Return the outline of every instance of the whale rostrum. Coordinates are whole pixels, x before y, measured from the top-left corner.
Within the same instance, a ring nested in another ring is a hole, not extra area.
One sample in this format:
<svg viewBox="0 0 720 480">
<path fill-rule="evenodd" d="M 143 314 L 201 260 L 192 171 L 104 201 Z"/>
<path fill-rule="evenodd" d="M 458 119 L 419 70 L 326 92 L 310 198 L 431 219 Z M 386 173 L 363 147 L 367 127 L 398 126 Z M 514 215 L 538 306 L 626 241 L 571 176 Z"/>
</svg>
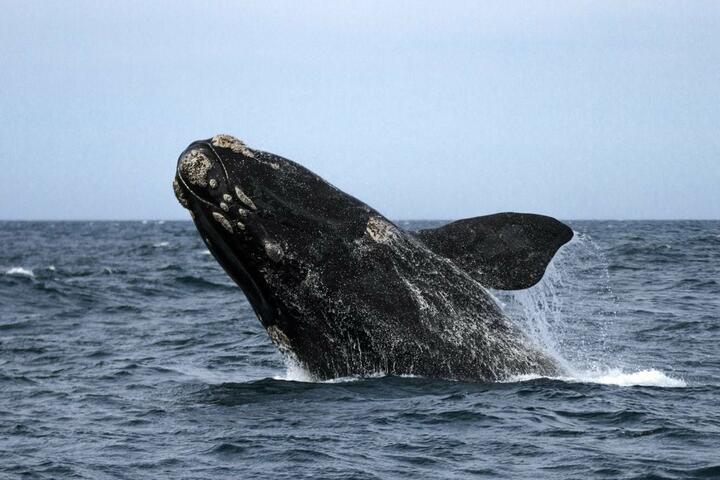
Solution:
<svg viewBox="0 0 720 480">
<path fill-rule="evenodd" d="M 303 166 L 276 155 L 251 148 L 231 135 L 218 135 L 210 139 L 193 142 L 179 157 L 173 189 L 181 205 L 189 210 L 196 227 L 211 253 L 245 294 L 274 345 L 318 379 L 383 372 L 389 374 L 411 374 L 450 379 L 492 381 L 519 374 L 557 374 L 561 367 L 503 313 L 486 289 L 526 289 L 539 281 L 557 250 L 574 236 L 571 228 L 552 218 L 535 214 L 505 213 L 460 220 L 438 228 L 409 233 L 364 203 L 338 189 Z"/>
</svg>

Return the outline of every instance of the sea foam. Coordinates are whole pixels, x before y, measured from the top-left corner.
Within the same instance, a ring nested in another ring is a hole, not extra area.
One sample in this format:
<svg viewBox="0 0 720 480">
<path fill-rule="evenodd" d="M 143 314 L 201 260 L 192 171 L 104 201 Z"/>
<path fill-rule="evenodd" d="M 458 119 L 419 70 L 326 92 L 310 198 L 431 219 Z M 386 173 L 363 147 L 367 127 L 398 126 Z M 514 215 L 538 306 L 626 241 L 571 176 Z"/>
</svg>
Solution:
<svg viewBox="0 0 720 480">
<path fill-rule="evenodd" d="M 604 372 L 578 372 L 567 376 L 547 377 L 531 374 L 514 376 L 505 381 L 508 383 L 521 382 L 544 378 L 572 383 L 590 383 L 625 387 L 644 386 L 649 386 L 671 388 L 682 388 L 687 387 L 687 383 L 682 379 L 670 377 L 661 371 L 654 369 L 647 369 L 634 372 L 624 372 L 619 369 L 611 369 Z"/>
<path fill-rule="evenodd" d="M 26 269 L 22 267 L 13 267 L 5 271 L 6 275 L 13 275 L 30 277 L 34 277 L 34 272 L 30 269 Z"/>
</svg>

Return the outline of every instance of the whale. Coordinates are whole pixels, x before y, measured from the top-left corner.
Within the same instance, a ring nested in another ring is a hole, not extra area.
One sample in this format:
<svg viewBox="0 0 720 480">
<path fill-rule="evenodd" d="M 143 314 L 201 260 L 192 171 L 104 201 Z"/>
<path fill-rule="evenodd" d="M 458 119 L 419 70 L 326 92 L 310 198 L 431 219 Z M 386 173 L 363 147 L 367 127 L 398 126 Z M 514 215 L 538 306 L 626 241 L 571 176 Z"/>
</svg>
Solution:
<svg viewBox="0 0 720 480">
<path fill-rule="evenodd" d="M 410 375 L 466 381 L 497 381 L 524 374 L 557 375 L 563 371 L 558 361 L 504 313 L 491 291 L 527 289 L 540 281 L 556 252 L 574 236 L 571 228 L 556 219 L 543 215 L 507 212 L 459 220 L 436 228 L 413 231 L 405 230 L 363 202 L 337 188 L 304 166 L 275 154 L 249 147 L 236 137 L 222 134 L 191 143 L 179 156 L 172 186 L 177 200 L 188 211 L 204 243 L 220 265 L 244 293 L 274 346 L 287 358 L 317 380 L 378 374 Z"/>
</svg>

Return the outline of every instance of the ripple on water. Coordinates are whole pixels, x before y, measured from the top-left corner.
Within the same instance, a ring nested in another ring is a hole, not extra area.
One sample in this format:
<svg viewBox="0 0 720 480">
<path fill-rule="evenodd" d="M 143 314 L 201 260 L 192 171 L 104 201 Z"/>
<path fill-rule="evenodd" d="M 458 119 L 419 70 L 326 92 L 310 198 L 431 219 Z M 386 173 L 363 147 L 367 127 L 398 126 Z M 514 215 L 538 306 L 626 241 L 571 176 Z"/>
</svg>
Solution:
<svg viewBox="0 0 720 480">
<path fill-rule="evenodd" d="M 571 222 L 579 237 L 557 260 L 543 284 L 512 301 L 500 299 L 522 314 L 533 337 L 567 361 L 569 373 L 559 378 L 517 377 L 505 383 L 468 383 L 413 377 L 382 376 L 316 382 L 298 366 L 286 365 L 261 328 L 250 307 L 210 255 L 190 222 L 152 223 L 57 222 L 53 224 L 3 222 L 0 231 L 0 443 L 0 478 L 191 478 L 196 479 L 288 478 L 717 478 L 720 474 L 716 453 L 720 438 L 720 359 L 717 354 L 720 337 L 717 269 L 720 259 L 716 238 L 720 222 Z"/>
</svg>

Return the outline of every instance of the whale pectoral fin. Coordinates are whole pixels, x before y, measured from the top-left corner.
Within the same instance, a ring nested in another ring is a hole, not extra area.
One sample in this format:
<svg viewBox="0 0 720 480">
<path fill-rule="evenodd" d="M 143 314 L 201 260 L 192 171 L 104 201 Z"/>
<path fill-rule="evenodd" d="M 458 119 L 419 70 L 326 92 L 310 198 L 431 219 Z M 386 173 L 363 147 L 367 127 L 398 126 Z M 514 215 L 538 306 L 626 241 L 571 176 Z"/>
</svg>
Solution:
<svg viewBox="0 0 720 480">
<path fill-rule="evenodd" d="M 541 215 L 517 213 L 499 213 L 491 215 L 460 220 L 435 229 L 421 230 L 415 233 L 432 251 L 449 259 L 486 287 L 505 290 L 517 290 L 531 287 L 541 280 L 548 265 L 559 248 L 573 238 L 573 230 L 556 219 Z"/>
</svg>

